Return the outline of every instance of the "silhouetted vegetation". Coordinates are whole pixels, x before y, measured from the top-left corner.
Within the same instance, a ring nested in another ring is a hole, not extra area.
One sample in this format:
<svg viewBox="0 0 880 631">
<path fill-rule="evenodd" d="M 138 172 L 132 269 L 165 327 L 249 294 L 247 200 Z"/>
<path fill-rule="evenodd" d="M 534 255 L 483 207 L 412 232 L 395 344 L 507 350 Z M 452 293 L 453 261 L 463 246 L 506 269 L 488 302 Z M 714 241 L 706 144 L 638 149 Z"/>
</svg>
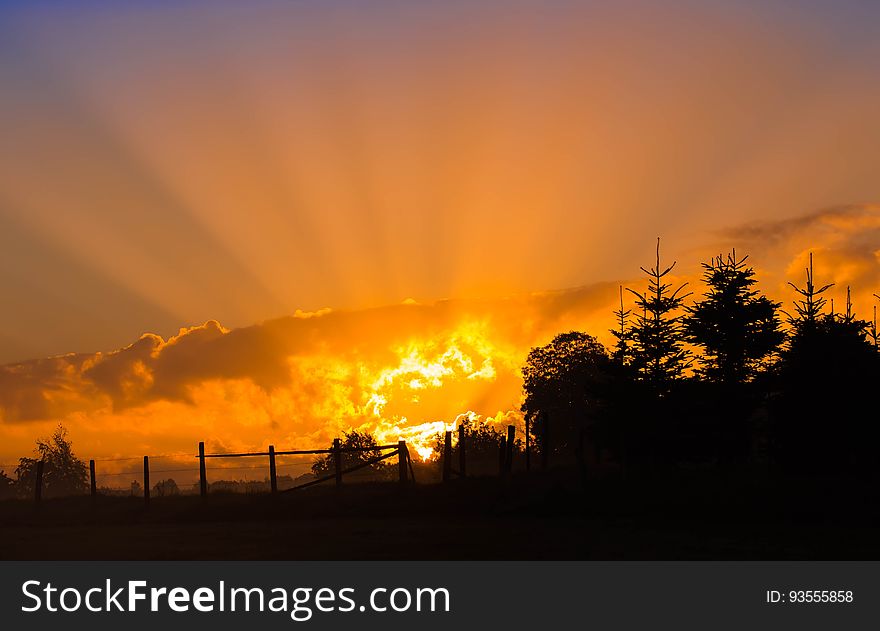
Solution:
<svg viewBox="0 0 880 631">
<path fill-rule="evenodd" d="M 847 290 L 847 302 L 843 313 L 823 313 L 826 301 L 822 295 L 831 285 L 825 285 L 817 289 L 814 281 L 811 257 L 804 287 L 794 287 L 802 299 L 795 303 L 795 314 L 790 317 L 790 332 L 788 344 L 775 371 L 776 390 L 772 402 L 773 420 L 771 446 L 774 458 L 787 469 L 809 472 L 828 470 L 843 471 L 861 470 L 876 466 L 875 446 L 880 433 L 870 413 L 875 404 L 874 390 L 880 359 L 876 346 L 868 339 L 872 323 L 856 318 Z"/>
<path fill-rule="evenodd" d="M 530 431 L 535 451 L 541 455 L 543 463 L 553 458 L 555 462 L 574 459 L 580 466 L 584 466 L 585 448 L 590 434 L 596 442 L 599 435 L 598 430 L 605 412 L 611 375 L 611 358 L 604 346 L 593 337 L 585 333 L 573 331 L 558 335 L 548 344 L 530 350 L 523 370 L 525 395 L 522 410 L 530 423 Z"/>
<path fill-rule="evenodd" d="M 156 483 L 153 488 L 153 495 L 160 497 L 180 495 L 180 490 L 175 480 L 170 478 Z"/>
<path fill-rule="evenodd" d="M 341 442 L 342 449 L 355 449 L 359 451 L 343 452 L 341 456 L 343 470 L 365 463 L 380 457 L 382 453 L 379 448 L 379 444 L 371 433 L 353 430 L 344 434 L 344 438 Z M 331 453 L 317 458 L 312 466 L 312 472 L 317 478 L 328 475 L 335 471 L 334 454 Z M 368 475 L 384 477 L 390 475 L 388 471 L 389 467 L 383 462 L 376 462 L 357 473 L 361 476 Z M 332 443 L 328 448 L 333 449 Z"/>
<path fill-rule="evenodd" d="M 33 492 L 38 462 L 43 461 L 43 492 L 46 497 L 80 494 L 88 491 L 88 469 L 85 463 L 74 455 L 67 431 L 60 423 L 51 436 L 44 439 L 38 439 L 35 450 L 37 458 L 21 458 L 15 472 L 17 489 L 22 496 L 30 496 Z"/>
<path fill-rule="evenodd" d="M 878 424 L 870 420 L 872 387 L 880 369 L 875 321 L 857 319 L 849 297 L 842 313 L 828 312 L 824 294 L 832 285 L 815 285 L 811 254 L 805 286 L 790 285 L 798 294 L 784 330 L 780 320 L 781 306 L 756 290 L 755 270 L 734 251 L 703 263 L 704 293 L 691 304 L 685 304 L 687 284 L 667 281 L 675 265 L 662 266 L 658 241 L 655 265 L 642 269 L 648 280 L 646 291 L 627 290 L 636 298 L 631 309 L 624 303 L 622 290 L 613 333 L 616 343 L 611 353 L 587 333 L 571 332 L 556 337 L 549 345 L 532 349 L 524 367 L 524 412 L 531 423 L 532 442 L 539 453 L 549 440 L 549 455 L 574 457 L 583 465 L 585 436 L 597 453 L 603 448 L 630 474 L 674 467 L 763 465 L 791 473 L 830 472 L 838 476 L 877 467 L 873 449 L 880 435 Z"/>
<path fill-rule="evenodd" d="M 691 408 L 697 413 L 690 415 L 691 436 L 701 436 L 705 452 L 708 443 L 715 445 L 714 454 L 720 464 L 729 465 L 747 461 L 751 443 L 749 420 L 760 403 L 761 389 L 754 386 L 754 380 L 766 368 L 785 340 L 778 313 L 781 304 L 773 302 L 755 289 L 756 281 L 754 269 L 747 264 L 748 257 L 738 257 L 734 251 L 724 257 L 720 255 L 703 264 L 703 279 L 706 289 L 701 300 L 686 308 L 684 331 L 686 340 L 698 348 L 698 366 L 695 371 L 697 386 L 689 389 L 688 396 L 693 397 Z"/>
<path fill-rule="evenodd" d="M 660 241 L 658 238 L 655 265 L 649 269 L 644 267 L 640 268 L 648 277 L 648 289 L 643 293 L 628 289 L 636 298 L 636 321 L 629 334 L 632 343 L 628 359 L 640 379 L 644 380 L 660 396 L 666 395 L 674 382 L 681 377 L 691 361 L 689 349 L 685 348 L 682 324 L 681 308 L 689 293 L 682 293 L 687 284 L 682 284 L 675 288 L 664 280 L 674 269 L 676 261 L 663 269 L 660 260 Z"/>
<path fill-rule="evenodd" d="M 748 257 L 737 258 L 735 251 L 725 257 L 719 256 L 704 264 L 703 280 L 707 288 L 702 300 L 689 308 L 684 323 L 686 339 L 700 348 L 698 375 L 704 380 L 729 385 L 750 382 L 760 370 L 765 360 L 778 350 L 785 338 L 777 312 L 781 305 L 772 301 L 754 289 L 756 281 L 754 269 L 746 264 Z"/>
<path fill-rule="evenodd" d="M 499 450 L 503 440 L 506 440 L 506 432 L 487 422 L 483 419 L 473 419 L 467 415 L 463 415 L 458 421 L 459 425 L 465 428 L 465 448 L 469 475 L 497 475 L 499 470 Z M 433 450 L 431 460 L 439 462 L 442 457 L 444 449 L 444 434 L 438 433 L 434 438 L 432 446 Z M 459 435 L 457 431 L 452 434 L 452 463 L 459 463 L 460 445 L 458 439 Z M 514 440 L 513 450 L 517 458 L 524 453 L 524 442 L 518 438 Z"/>
</svg>

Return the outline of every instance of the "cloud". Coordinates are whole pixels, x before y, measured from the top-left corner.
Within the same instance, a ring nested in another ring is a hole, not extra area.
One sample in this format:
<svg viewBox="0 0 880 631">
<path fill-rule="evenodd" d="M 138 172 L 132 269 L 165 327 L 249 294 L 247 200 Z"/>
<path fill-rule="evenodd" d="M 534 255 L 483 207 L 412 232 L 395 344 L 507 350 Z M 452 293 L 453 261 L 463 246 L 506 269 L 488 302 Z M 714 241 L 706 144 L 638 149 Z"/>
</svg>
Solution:
<svg viewBox="0 0 880 631">
<path fill-rule="evenodd" d="M 822 236 L 841 237 L 860 228 L 866 227 L 877 229 L 880 225 L 880 204 L 851 204 L 822 209 L 798 216 L 780 220 L 752 222 L 718 231 L 718 234 L 730 241 L 742 241 L 754 244 L 761 243 L 765 244 L 785 242 L 809 234 L 811 238 L 817 238 Z"/>
<path fill-rule="evenodd" d="M 871 318 L 876 301 L 872 295 L 880 290 L 880 204 L 866 203 L 831 207 L 784 220 L 752 223 L 731 228 L 717 234 L 721 248 L 737 247 L 738 251 L 752 254 L 751 260 L 759 271 L 763 287 L 778 300 L 789 301 L 793 298 L 788 282 L 803 285 L 810 254 L 812 253 L 817 284 L 835 283 L 827 295 L 835 300 L 838 311 L 844 303 L 847 287 L 851 287 L 854 304 L 861 317 Z"/>
<path fill-rule="evenodd" d="M 567 290 L 524 294 L 489 300 L 445 300 L 428 304 L 412 301 L 368 310 L 301 312 L 248 327 L 229 329 L 214 321 L 183 329 L 169 339 L 147 333 L 128 346 L 112 352 L 64 356 L 0 366 L 0 405 L 3 434 L 19 436 L 24 446 L 47 424 L 62 420 L 89 452 L 111 453 L 179 451 L 206 439 L 212 449 L 255 449 L 270 443 L 291 448 L 321 447 L 351 427 L 374 432 L 381 441 L 394 442 L 404 437 L 424 455 L 430 436 L 465 412 L 505 424 L 519 418 L 522 363 L 530 347 L 548 342 L 560 330 L 587 328 L 602 336 L 610 323 L 610 308 L 618 286 L 605 283 Z"/>
<path fill-rule="evenodd" d="M 70 355 L 36 360 L 0 367 L 0 413 L 4 422 L 31 419 L 43 419 L 61 416 L 74 409 L 83 410 L 95 409 L 96 399 L 103 397 L 98 387 L 83 376 L 83 370 L 91 358 L 87 355 Z"/>
</svg>

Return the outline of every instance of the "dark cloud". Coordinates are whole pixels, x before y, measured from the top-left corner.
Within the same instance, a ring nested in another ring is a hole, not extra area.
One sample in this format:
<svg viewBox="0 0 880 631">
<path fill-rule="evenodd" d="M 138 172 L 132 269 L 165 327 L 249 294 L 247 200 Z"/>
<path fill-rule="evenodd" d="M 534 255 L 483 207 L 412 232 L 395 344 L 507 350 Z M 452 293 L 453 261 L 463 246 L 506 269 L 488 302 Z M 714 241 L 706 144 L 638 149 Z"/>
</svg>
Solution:
<svg viewBox="0 0 880 631">
<path fill-rule="evenodd" d="M 880 204 L 849 204 L 817 210 L 798 216 L 780 220 L 751 222 L 717 231 L 716 235 L 727 241 L 751 244 L 774 244 L 819 228 L 825 228 L 835 223 L 852 221 L 867 217 L 880 217 Z"/>
<path fill-rule="evenodd" d="M 83 367 L 92 359 L 90 355 L 76 354 L 0 366 L 0 412 L 4 421 L 35 420 L 62 416 L 75 408 L 82 410 L 88 410 L 100 393 L 100 387 L 81 378 Z"/>
<path fill-rule="evenodd" d="M 734 227 L 719 234 L 722 241 L 718 250 L 735 246 L 739 252 L 751 254 L 750 261 L 758 268 L 764 288 L 776 298 L 789 305 L 796 298 L 787 283 L 804 284 L 806 266 L 812 253 L 817 284 L 834 283 L 825 297 L 839 305 L 845 304 L 847 287 L 851 290 L 856 311 L 866 317 L 872 317 L 873 306 L 877 304 L 873 294 L 880 292 L 880 203 L 842 205 L 823 209 L 781 221 L 769 221 Z"/>
</svg>

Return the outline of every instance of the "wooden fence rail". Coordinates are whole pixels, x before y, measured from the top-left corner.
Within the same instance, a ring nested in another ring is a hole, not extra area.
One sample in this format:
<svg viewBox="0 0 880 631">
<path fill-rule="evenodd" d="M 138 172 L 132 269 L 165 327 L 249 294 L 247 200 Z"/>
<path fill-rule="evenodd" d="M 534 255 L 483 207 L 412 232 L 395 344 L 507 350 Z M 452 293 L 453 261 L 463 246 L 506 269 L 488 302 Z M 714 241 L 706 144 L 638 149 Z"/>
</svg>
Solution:
<svg viewBox="0 0 880 631">
<path fill-rule="evenodd" d="M 396 444 L 392 444 L 364 447 L 342 447 L 338 437 L 330 449 L 294 450 L 276 450 L 273 444 L 268 446 L 268 451 L 209 454 L 205 452 L 205 442 L 198 442 L 199 475 L 199 491 L 202 498 L 208 495 L 207 468 L 207 459 L 215 458 L 267 457 L 270 482 L 270 491 L 273 495 L 278 493 L 278 487 L 276 457 L 288 455 L 332 455 L 333 470 L 331 474 L 285 490 L 291 491 L 305 488 L 332 480 L 338 485 L 343 484 L 343 476 L 392 457 L 398 456 L 398 477 L 402 486 L 416 481 L 411 458 L 405 441 L 401 440 Z M 464 425 L 458 425 L 458 469 L 453 468 L 452 445 L 452 431 L 445 431 L 442 461 L 442 480 L 447 483 L 455 475 L 464 478 L 467 474 L 467 435 Z M 499 446 L 499 475 L 508 476 L 512 470 L 515 444 L 515 427 L 509 424 L 506 435 L 501 438 Z M 343 468 L 343 454 L 378 450 L 381 455 L 347 468 Z M 143 490 L 145 507 L 149 508 L 151 497 L 149 456 L 143 456 Z M 34 494 L 35 503 L 39 503 L 42 498 L 44 462 L 39 460 L 36 464 Z M 89 485 L 92 498 L 97 497 L 96 462 L 93 458 L 89 463 Z M 526 469 L 530 466 L 530 445 L 527 423 L 526 436 Z M 542 423 L 542 439 L 547 440 L 547 422 Z M 546 449 L 542 449 L 542 467 L 546 467 Z"/>
<path fill-rule="evenodd" d="M 400 483 L 406 485 L 410 480 L 415 481 L 409 454 L 405 441 L 400 441 L 396 444 L 361 447 L 342 447 L 340 439 L 336 438 L 331 449 L 295 450 L 277 450 L 271 444 L 266 452 L 253 452 L 205 454 L 204 442 L 199 442 L 199 454 L 195 457 L 199 458 L 200 495 L 206 498 L 208 490 L 206 459 L 211 458 L 269 457 L 270 493 L 278 494 L 277 480 L 276 457 L 286 455 L 311 455 L 332 454 L 334 472 L 331 474 L 285 490 L 290 491 L 305 488 L 334 479 L 337 486 L 342 484 L 344 475 L 361 469 L 396 455 L 398 456 L 398 475 Z M 347 453 L 355 453 L 367 451 L 387 451 L 392 450 L 388 453 L 343 470 L 342 454 Z"/>
<path fill-rule="evenodd" d="M 312 455 L 333 454 L 334 472 L 330 475 L 286 490 L 305 488 L 332 479 L 336 480 L 337 485 L 342 485 L 342 476 L 358 470 L 394 456 L 398 456 L 398 476 L 401 484 L 405 485 L 410 482 L 416 482 L 409 453 L 406 443 L 402 440 L 395 444 L 381 445 L 369 447 L 342 447 L 339 440 L 335 438 L 333 448 L 308 450 L 276 450 L 274 445 L 269 445 L 268 451 L 212 454 L 205 453 L 205 442 L 200 442 L 198 446 L 199 474 L 199 489 L 201 497 L 206 497 L 208 492 L 207 471 L 206 459 L 214 458 L 268 457 L 270 488 L 272 494 L 278 494 L 276 457 L 287 455 Z M 343 470 L 342 453 L 355 453 L 374 450 L 390 452 Z M 149 509 L 151 497 L 150 466 L 150 456 L 143 456 L 143 494 L 145 507 Z M 34 499 L 37 504 L 41 503 L 43 490 L 44 461 L 36 462 L 34 481 Z M 94 501 L 98 494 L 97 483 L 96 460 L 89 461 L 89 492 Z"/>
</svg>

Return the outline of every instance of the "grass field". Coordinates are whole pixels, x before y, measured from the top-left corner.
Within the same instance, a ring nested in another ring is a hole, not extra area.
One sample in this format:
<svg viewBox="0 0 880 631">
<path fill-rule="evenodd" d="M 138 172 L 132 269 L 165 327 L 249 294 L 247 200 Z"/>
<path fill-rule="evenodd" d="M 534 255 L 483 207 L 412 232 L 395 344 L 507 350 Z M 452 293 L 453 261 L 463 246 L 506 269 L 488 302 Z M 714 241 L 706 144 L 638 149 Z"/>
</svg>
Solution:
<svg viewBox="0 0 880 631">
<path fill-rule="evenodd" d="M 706 472 L 657 477 L 628 483 L 618 479 L 596 479 L 583 484 L 569 471 L 552 471 L 503 479 L 488 477 L 400 488 L 397 483 L 369 483 L 318 487 L 277 496 L 224 494 L 154 498 L 148 511 L 139 497 L 71 497 L 44 501 L 39 508 L 24 501 L 0 501 L 0 559 L 378 559 L 633 559 L 880 559 L 878 493 L 875 486 L 829 479 L 727 479 Z"/>
</svg>

